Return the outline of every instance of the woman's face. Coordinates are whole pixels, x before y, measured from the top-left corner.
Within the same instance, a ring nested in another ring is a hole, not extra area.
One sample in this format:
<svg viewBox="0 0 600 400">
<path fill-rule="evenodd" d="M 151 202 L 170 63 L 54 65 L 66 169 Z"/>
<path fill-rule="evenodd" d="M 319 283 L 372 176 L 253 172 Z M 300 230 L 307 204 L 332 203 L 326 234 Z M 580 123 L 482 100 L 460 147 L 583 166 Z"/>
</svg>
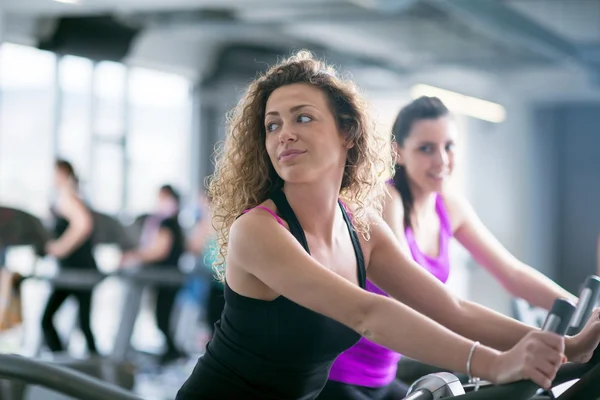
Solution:
<svg viewBox="0 0 600 400">
<path fill-rule="evenodd" d="M 294 183 L 304 183 L 320 180 L 327 176 L 342 175 L 349 146 L 344 137 L 340 132 L 325 93 L 320 88 L 307 84 L 291 84 L 276 89 L 270 96 L 266 104 L 265 117 L 264 121 L 266 134 L 265 145 L 271 162 L 276 172 L 284 181 Z"/>
<path fill-rule="evenodd" d="M 456 127 L 451 118 L 445 116 L 435 119 L 426 119 L 415 122 L 412 127 L 410 134 L 405 139 L 401 146 L 394 143 L 397 164 L 404 166 L 410 182 L 423 192 L 442 192 L 452 173 L 455 159 L 454 148 L 456 136 Z"/>
<path fill-rule="evenodd" d="M 67 186 L 70 182 L 71 178 L 67 172 L 63 169 L 58 167 L 55 167 L 54 174 L 54 183 L 55 187 L 60 188 Z"/>
<path fill-rule="evenodd" d="M 162 214 L 166 214 L 169 215 L 173 214 L 177 212 L 178 206 L 177 202 L 169 192 L 165 190 L 160 190 L 158 194 L 157 203 L 157 211 Z"/>
</svg>

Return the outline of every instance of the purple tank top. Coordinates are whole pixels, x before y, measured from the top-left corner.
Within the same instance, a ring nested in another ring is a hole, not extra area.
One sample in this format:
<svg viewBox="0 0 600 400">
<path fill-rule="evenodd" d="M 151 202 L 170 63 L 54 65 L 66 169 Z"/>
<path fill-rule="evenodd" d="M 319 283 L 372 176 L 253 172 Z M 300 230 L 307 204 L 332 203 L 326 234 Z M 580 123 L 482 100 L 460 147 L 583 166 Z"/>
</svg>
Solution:
<svg viewBox="0 0 600 400">
<path fill-rule="evenodd" d="M 396 378 L 397 364 L 401 355 L 362 337 L 358 343 L 340 355 L 335 361 L 330 370 L 329 379 L 335 381 L 355 385 L 369 387 L 382 387 L 391 383 Z M 452 229 L 449 217 L 443 201 L 442 196 L 438 195 L 436 199 L 436 210 L 440 220 L 440 234 L 439 253 L 437 257 L 431 257 L 422 253 L 418 247 L 411 228 L 406 228 L 405 235 L 414 260 L 432 274 L 443 283 L 447 281 L 449 274 L 449 243 L 452 236 Z M 368 280 L 366 280 L 366 289 L 371 292 L 386 296 L 388 295 Z"/>
</svg>

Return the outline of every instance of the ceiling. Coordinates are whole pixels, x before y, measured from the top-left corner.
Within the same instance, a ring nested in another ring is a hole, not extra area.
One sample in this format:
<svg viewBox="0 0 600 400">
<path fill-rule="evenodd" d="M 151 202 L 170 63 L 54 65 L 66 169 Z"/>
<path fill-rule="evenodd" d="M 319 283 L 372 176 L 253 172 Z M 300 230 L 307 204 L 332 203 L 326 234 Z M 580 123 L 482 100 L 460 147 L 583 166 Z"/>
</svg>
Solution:
<svg viewBox="0 0 600 400">
<path fill-rule="evenodd" d="M 600 40 L 600 0 L 510 0 L 503 2 L 506 4 L 540 24 L 571 41 L 578 43 L 593 42 L 598 43 Z"/>
<path fill-rule="evenodd" d="M 8 40 L 35 43 L 39 34 L 40 21 L 53 20 L 60 16 L 112 14 L 121 22 L 143 28 L 130 58 L 135 62 L 190 71 L 200 74 L 209 69 L 209 61 L 225 46 L 242 44 L 268 46 L 278 49 L 316 48 L 333 55 L 335 60 L 361 68 L 373 75 L 388 73 L 401 74 L 447 66 L 498 73 L 525 68 L 575 64 L 583 68 L 600 81 L 600 0 L 126 0 L 80 0 L 80 4 L 64 4 L 49 0 L 0 0 L 0 8 L 4 13 L 5 36 Z"/>
</svg>

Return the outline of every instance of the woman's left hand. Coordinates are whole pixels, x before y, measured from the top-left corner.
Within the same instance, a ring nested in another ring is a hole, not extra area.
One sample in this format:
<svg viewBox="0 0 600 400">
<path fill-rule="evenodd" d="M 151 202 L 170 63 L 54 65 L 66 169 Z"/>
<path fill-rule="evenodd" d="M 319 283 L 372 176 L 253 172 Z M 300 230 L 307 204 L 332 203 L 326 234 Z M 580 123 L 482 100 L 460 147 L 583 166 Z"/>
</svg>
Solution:
<svg viewBox="0 0 600 400">
<path fill-rule="evenodd" d="M 589 361 L 600 342 L 600 308 L 596 308 L 593 312 L 582 331 L 578 334 L 570 338 L 567 342 L 566 354 L 569 362 L 585 363 Z"/>
</svg>

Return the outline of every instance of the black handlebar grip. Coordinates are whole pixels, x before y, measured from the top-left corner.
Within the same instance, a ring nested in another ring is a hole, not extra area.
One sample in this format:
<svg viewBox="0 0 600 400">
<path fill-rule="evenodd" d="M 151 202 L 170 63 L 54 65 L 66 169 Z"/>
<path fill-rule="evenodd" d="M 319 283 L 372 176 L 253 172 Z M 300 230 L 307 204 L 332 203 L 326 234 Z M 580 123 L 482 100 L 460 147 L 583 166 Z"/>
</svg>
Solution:
<svg viewBox="0 0 600 400">
<path fill-rule="evenodd" d="M 553 332 L 562 336 L 565 335 L 570 325 L 571 321 L 576 309 L 575 305 L 570 300 L 559 298 L 554 303 L 546 318 L 542 328 L 543 331 Z"/>
<path fill-rule="evenodd" d="M 580 294 L 576 309 L 571 321 L 567 335 L 576 335 L 581 331 L 587 322 L 597 302 L 600 295 L 600 277 L 593 275 L 587 277 Z"/>
</svg>

